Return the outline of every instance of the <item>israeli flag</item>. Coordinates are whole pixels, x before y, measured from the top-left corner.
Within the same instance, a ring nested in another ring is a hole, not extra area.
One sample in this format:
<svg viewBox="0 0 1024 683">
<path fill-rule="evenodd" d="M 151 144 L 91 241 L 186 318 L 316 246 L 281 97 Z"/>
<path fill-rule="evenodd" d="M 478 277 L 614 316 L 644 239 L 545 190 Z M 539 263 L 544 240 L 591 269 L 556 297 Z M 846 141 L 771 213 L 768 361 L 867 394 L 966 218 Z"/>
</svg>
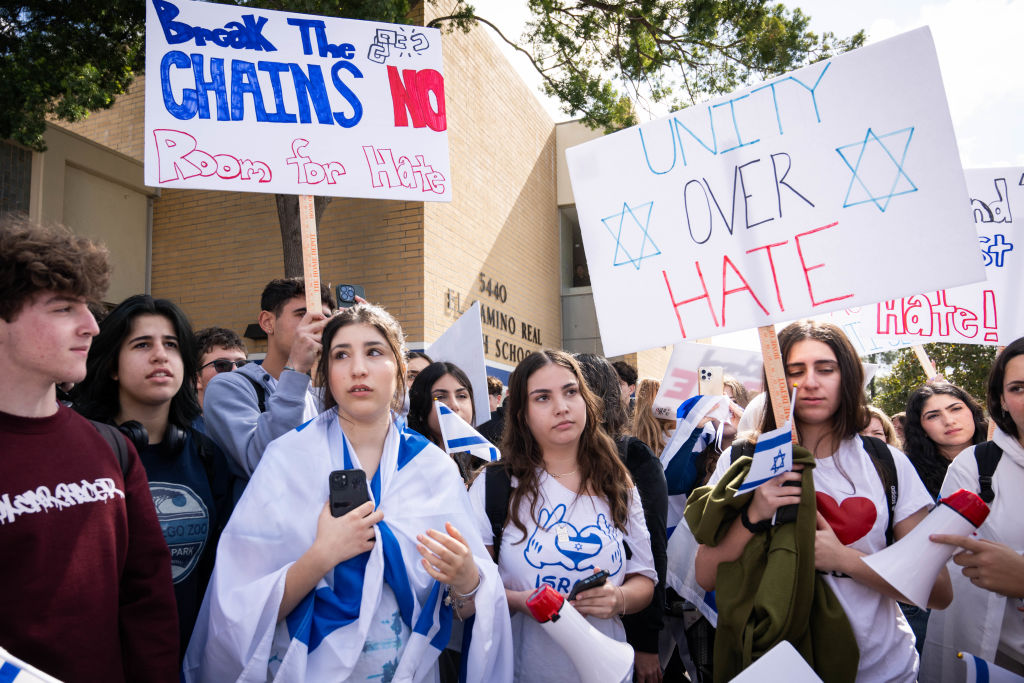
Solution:
<svg viewBox="0 0 1024 683">
<path fill-rule="evenodd" d="M 702 396 L 698 395 L 683 402 L 677 410 L 677 428 L 659 457 L 665 472 L 669 495 L 668 524 L 667 530 L 670 537 L 681 519 L 687 496 L 697 484 L 699 476 L 696 470 L 696 456 L 715 440 L 720 440 L 722 423 L 730 418 L 729 399 L 723 396 Z M 718 431 L 710 421 L 699 430 L 698 425 L 705 417 L 718 419 L 720 423 Z"/>
<path fill-rule="evenodd" d="M 0 683 L 60 683 L 59 680 L 46 674 L 17 658 L 4 649 L 0 647 Z"/>
<path fill-rule="evenodd" d="M 435 406 L 445 451 L 449 454 L 464 452 L 468 452 L 483 460 L 492 462 L 500 459 L 500 453 L 498 449 L 440 400 L 435 400 Z"/>
<path fill-rule="evenodd" d="M 791 422 L 787 421 L 783 426 L 775 430 L 759 435 L 755 448 L 750 469 L 742 484 L 738 487 L 736 495 L 740 495 L 756 488 L 778 475 L 793 470 L 792 441 L 792 429 Z"/>
<path fill-rule="evenodd" d="M 966 683 L 1024 683 L 1024 678 L 1005 669 L 969 653 L 959 652 L 956 656 L 966 664 Z"/>
</svg>

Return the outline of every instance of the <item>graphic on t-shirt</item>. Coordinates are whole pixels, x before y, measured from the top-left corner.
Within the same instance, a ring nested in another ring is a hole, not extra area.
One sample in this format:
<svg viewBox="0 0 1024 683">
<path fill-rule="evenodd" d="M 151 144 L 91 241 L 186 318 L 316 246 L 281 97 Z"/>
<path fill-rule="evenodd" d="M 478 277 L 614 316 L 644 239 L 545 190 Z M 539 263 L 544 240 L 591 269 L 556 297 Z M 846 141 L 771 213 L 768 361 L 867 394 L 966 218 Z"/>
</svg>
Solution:
<svg viewBox="0 0 1024 683">
<path fill-rule="evenodd" d="M 150 482 L 150 490 L 164 537 L 171 554 L 172 580 L 177 583 L 187 578 L 197 563 L 208 537 L 210 519 L 208 510 L 202 499 L 189 487 L 173 483 L 163 482 Z"/>
<path fill-rule="evenodd" d="M 617 542 L 620 533 L 608 520 L 604 514 L 598 514 L 595 523 L 578 529 L 575 525 L 565 521 L 566 505 L 560 504 L 552 510 L 543 507 L 539 512 L 538 523 L 525 546 L 524 557 L 532 567 L 559 566 L 571 571 L 591 570 L 599 566 L 592 560 L 601 553 L 607 543 L 616 548 L 602 568 L 614 576 L 622 567 L 622 554 Z"/>
<path fill-rule="evenodd" d="M 42 485 L 15 495 L 12 502 L 10 494 L 4 492 L 0 497 L 0 525 L 14 522 L 21 515 L 60 510 L 87 503 L 106 502 L 117 498 L 124 499 L 124 492 L 118 488 L 112 478 L 99 478 L 92 482 L 83 479 L 79 482 L 58 483 L 52 491 L 48 486 Z"/>
<path fill-rule="evenodd" d="M 874 503 L 868 498 L 856 496 L 848 497 L 839 504 L 828 494 L 819 491 L 815 493 L 817 509 L 822 515 L 832 528 L 840 542 L 848 546 L 868 534 L 876 521 L 877 513 Z"/>
</svg>

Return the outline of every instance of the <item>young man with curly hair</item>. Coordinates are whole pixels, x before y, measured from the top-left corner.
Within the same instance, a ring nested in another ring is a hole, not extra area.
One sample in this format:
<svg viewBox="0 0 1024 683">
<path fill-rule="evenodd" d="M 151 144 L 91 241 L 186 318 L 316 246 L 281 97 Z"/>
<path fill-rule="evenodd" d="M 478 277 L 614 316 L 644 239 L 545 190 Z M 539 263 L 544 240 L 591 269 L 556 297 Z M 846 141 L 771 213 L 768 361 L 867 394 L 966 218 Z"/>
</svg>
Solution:
<svg viewBox="0 0 1024 683">
<path fill-rule="evenodd" d="M 177 681 L 178 631 L 168 549 L 157 519 L 145 472 L 134 449 L 118 433 L 103 435 L 93 424 L 56 400 L 56 385 L 82 381 L 86 374 L 86 358 L 98 326 L 88 307 L 104 294 L 110 277 L 106 250 L 66 230 L 39 226 L 21 218 L 0 216 L 0 557 L 0 648 L 62 680 Z"/>
</svg>

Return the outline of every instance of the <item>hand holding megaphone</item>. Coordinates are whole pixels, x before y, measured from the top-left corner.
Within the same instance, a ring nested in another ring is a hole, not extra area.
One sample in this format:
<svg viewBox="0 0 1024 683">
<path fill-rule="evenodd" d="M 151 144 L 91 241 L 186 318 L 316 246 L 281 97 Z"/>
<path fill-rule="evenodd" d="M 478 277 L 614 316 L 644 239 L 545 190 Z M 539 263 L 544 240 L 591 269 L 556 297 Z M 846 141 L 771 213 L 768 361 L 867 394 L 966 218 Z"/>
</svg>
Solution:
<svg viewBox="0 0 1024 683">
<path fill-rule="evenodd" d="M 940 501 L 932 510 L 911 532 L 894 544 L 871 555 L 863 557 L 863 561 L 883 579 L 915 605 L 926 609 L 932 588 L 939 573 L 955 551 L 955 546 L 934 542 L 928 537 L 932 534 L 968 535 L 984 522 L 989 513 L 989 508 L 977 495 L 962 488 Z"/>
<path fill-rule="evenodd" d="M 580 680 L 589 683 L 620 683 L 629 673 L 633 663 L 633 650 L 628 644 L 617 641 L 603 634 L 592 625 L 560 594 L 549 586 L 545 585 L 538 589 L 527 599 L 526 604 L 531 613 L 541 626 L 565 651 L 579 674 Z"/>
</svg>

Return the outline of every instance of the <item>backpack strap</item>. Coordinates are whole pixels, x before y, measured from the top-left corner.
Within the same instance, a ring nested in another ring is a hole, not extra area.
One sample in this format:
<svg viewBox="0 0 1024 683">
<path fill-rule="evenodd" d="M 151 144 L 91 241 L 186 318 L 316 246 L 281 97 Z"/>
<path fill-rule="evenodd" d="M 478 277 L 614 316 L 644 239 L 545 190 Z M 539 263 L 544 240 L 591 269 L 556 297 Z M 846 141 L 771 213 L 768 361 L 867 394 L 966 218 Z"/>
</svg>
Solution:
<svg viewBox="0 0 1024 683">
<path fill-rule="evenodd" d="M 265 406 L 266 392 L 265 387 L 257 380 L 246 374 L 240 373 L 243 377 L 251 383 L 256 392 L 258 400 L 258 405 L 260 413 L 266 412 L 266 404 Z"/>
<path fill-rule="evenodd" d="M 886 545 L 892 545 L 894 538 L 893 530 L 895 509 L 898 498 L 898 478 L 894 458 L 887 444 L 879 438 L 861 435 L 861 439 L 866 451 L 869 455 L 882 483 L 886 498 L 888 513 L 888 520 L 886 530 Z"/>
<path fill-rule="evenodd" d="M 979 477 L 979 496 L 986 504 L 991 505 L 995 495 L 992 486 L 992 479 L 1002 454 L 1002 449 L 992 441 L 986 441 L 975 446 L 974 454 L 977 465 Z"/>
<path fill-rule="evenodd" d="M 126 438 L 116 427 L 107 423 L 89 419 L 89 421 L 114 452 L 120 466 L 123 476 L 127 477 L 127 472 L 129 465 L 129 456 Z"/>
<path fill-rule="evenodd" d="M 507 522 L 509 504 L 511 492 L 511 481 L 507 470 L 503 463 L 498 463 L 484 468 L 485 486 L 485 511 L 490 522 L 493 537 L 492 546 L 494 563 L 498 562 L 504 528 Z"/>
</svg>

